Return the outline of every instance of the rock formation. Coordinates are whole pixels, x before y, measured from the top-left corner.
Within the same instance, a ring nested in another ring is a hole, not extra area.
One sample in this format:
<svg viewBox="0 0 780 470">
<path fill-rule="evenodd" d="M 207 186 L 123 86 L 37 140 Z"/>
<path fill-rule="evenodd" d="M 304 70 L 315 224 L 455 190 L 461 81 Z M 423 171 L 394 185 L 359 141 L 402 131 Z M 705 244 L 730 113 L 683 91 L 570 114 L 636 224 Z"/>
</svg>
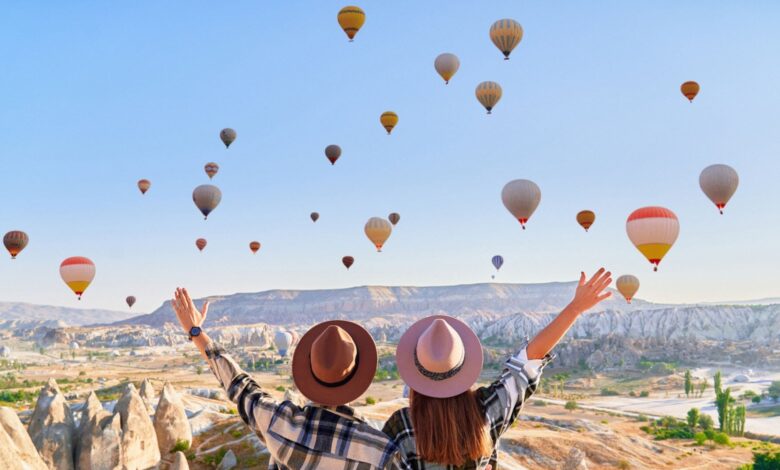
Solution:
<svg viewBox="0 0 780 470">
<path fill-rule="evenodd" d="M 139 393 L 147 408 L 147 410 L 150 415 L 154 413 L 154 406 L 153 408 L 154 400 L 154 389 L 151 383 L 148 379 L 144 379 L 141 385 Z"/>
<path fill-rule="evenodd" d="M 586 457 L 585 453 L 576 447 L 572 447 L 565 461 L 563 466 L 563 470 L 588 470 L 588 466 Z"/>
<path fill-rule="evenodd" d="M 54 379 L 50 379 L 46 386 L 42 388 L 29 424 L 28 432 L 41 457 L 50 469 L 57 470 L 73 470 L 73 443 L 75 435 L 75 426 L 70 408 Z"/>
<path fill-rule="evenodd" d="M 88 397 L 83 408 L 81 420 L 78 431 L 78 438 L 75 457 L 76 468 L 80 470 L 122 470 L 122 440 L 121 417 L 117 414 L 112 415 L 103 409 L 96 395 L 93 391 Z"/>
<path fill-rule="evenodd" d="M 31 439 L 15 412 L 9 408 L 4 407 L 0 407 L 0 467 L 6 470 L 47 470 L 47 466 L 38 454 L 37 450 Z"/>
<path fill-rule="evenodd" d="M 174 460 L 168 470 L 189 470 L 189 464 L 186 457 L 183 452 L 177 451 L 175 454 Z"/>
<path fill-rule="evenodd" d="M 237 459 L 235 455 L 232 450 L 228 450 L 221 461 L 218 467 L 218 470 L 228 470 L 234 468 L 237 464 Z"/>
<path fill-rule="evenodd" d="M 160 461 L 160 454 L 154 426 L 147 412 L 145 404 L 133 386 L 129 384 L 123 395 L 116 403 L 114 413 L 121 418 L 121 429 L 122 433 L 121 444 L 122 454 L 121 458 L 123 467 L 129 469 L 143 469 L 154 467 Z"/>
<path fill-rule="evenodd" d="M 186 441 L 192 444 L 192 431 L 180 396 L 169 383 L 166 383 L 161 394 L 154 417 L 154 429 L 156 433 L 158 443 L 161 454 L 167 454 L 172 450 L 178 441 Z"/>
</svg>

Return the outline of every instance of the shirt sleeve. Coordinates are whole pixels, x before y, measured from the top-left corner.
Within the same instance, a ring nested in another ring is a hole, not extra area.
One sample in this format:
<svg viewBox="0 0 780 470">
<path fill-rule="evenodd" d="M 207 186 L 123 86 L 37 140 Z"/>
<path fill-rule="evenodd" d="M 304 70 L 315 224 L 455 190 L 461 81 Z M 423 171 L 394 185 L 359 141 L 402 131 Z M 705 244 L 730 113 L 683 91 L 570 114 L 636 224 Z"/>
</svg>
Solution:
<svg viewBox="0 0 780 470">
<path fill-rule="evenodd" d="M 544 368 L 553 358 L 548 354 L 542 359 L 529 360 L 525 346 L 506 361 L 504 370 L 500 377 L 488 387 L 480 389 L 483 399 L 483 404 L 491 429 L 491 435 L 495 441 L 514 423 L 523 405 L 536 391 Z"/>
<path fill-rule="evenodd" d="M 242 420 L 254 430 L 258 432 L 261 439 L 265 442 L 265 434 L 278 405 L 269 394 L 262 390 L 259 384 L 241 368 L 231 356 L 227 354 L 223 348 L 212 341 L 206 348 L 207 362 L 211 370 L 228 396 L 229 400 L 236 404 L 238 412 Z"/>
</svg>

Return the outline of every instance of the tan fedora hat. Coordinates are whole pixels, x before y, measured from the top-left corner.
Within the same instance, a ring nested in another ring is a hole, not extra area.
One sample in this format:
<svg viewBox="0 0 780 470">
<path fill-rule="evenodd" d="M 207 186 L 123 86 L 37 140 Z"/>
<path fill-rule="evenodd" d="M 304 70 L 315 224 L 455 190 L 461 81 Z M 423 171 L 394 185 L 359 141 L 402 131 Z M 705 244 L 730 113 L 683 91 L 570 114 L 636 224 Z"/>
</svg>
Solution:
<svg viewBox="0 0 780 470">
<path fill-rule="evenodd" d="M 377 353 L 374 341 L 368 332 L 358 324 L 342 320 L 335 320 L 318 324 L 307 331 L 297 346 L 292 359 L 292 374 L 295 385 L 302 394 L 315 403 L 334 406 L 346 404 L 356 399 L 366 391 L 373 380 L 377 366 Z"/>
<path fill-rule="evenodd" d="M 408 386 L 416 392 L 435 398 L 448 398 L 467 391 L 478 379 L 482 369 L 483 361 L 482 347 L 478 337 L 464 322 L 452 317 L 441 315 L 426 317 L 412 325 L 402 336 L 397 347 L 396 358 L 399 374 Z"/>
</svg>

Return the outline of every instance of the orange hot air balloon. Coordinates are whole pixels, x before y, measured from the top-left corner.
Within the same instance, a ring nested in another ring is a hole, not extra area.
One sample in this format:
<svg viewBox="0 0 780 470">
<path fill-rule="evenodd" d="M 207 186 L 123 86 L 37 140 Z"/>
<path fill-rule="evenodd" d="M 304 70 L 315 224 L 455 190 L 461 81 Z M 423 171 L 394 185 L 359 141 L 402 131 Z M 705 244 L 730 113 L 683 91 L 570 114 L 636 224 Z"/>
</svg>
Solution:
<svg viewBox="0 0 780 470">
<path fill-rule="evenodd" d="M 353 42 L 355 36 L 364 23 L 366 15 L 362 9 L 356 6 L 347 6 L 340 10 L 337 16 L 338 23 L 344 31 L 348 37 L 350 42 Z"/>
<path fill-rule="evenodd" d="M 385 111 L 380 117 L 380 122 L 387 132 L 388 135 L 390 135 L 393 129 L 397 124 L 399 119 L 397 114 L 392 111 Z"/>
<path fill-rule="evenodd" d="M 335 163 L 339 158 L 342 152 L 341 148 L 337 145 L 328 145 L 325 149 L 326 158 L 330 161 L 333 166 Z"/>
<path fill-rule="evenodd" d="M 345 266 L 348 271 L 351 266 L 352 266 L 354 262 L 354 258 L 351 256 L 345 256 L 342 258 L 342 262 L 344 266 Z"/>
<path fill-rule="evenodd" d="M 261 248 L 261 246 L 260 242 L 256 241 L 252 241 L 249 245 L 250 249 L 254 255 L 257 251 Z"/>
<path fill-rule="evenodd" d="M 310 215 L 310 217 L 313 222 L 317 222 L 320 216 L 318 212 L 312 212 Z"/>
<path fill-rule="evenodd" d="M 133 296 L 129 296 L 126 298 L 126 302 L 130 309 L 131 309 L 136 302 L 136 298 Z"/>
<path fill-rule="evenodd" d="M 385 219 L 378 217 L 372 217 L 366 222 L 364 229 L 366 235 L 375 246 L 380 253 L 384 244 L 392 233 L 392 225 Z"/>
<path fill-rule="evenodd" d="M 658 270 L 658 265 L 675 242 L 679 234 L 679 222 L 677 216 L 670 210 L 663 207 L 652 206 L 638 209 L 631 213 L 627 219 L 626 228 L 629 239 L 636 247 L 654 266 L 654 271 Z"/>
<path fill-rule="evenodd" d="M 151 183 L 148 179 L 142 179 L 138 181 L 137 185 L 142 194 L 146 194 L 146 193 L 149 189 L 151 187 Z"/>
<path fill-rule="evenodd" d="M 77 295 L 79 300 L 94 278 L 96 271 L 94 263 L 89 259 L 85 257 L 71 257 L 64 260 L 60 266 L 60 275 L 63 280 L 73 292 Z"/>
<path fill-rule="evenodd" d="M 209 179 L 211 179 L 217 174 L 219 170 L 219 166 L 217 163 L 213 162 L 209 162 L 204 166 L 204 170 L 207 175 L 208 175 Z"/>
<path fill-rule="evenodd" d="M 576 217 L 577 222 L 584 228 L 587 233 L 588 230 L 594 222 L 596 217 L 594 212 L 589 210 L 583 210 L 578 213 Z"/>
<path fill-rule="evenodd" d="M 698 83 L 694 81 L 686 81 L 681 85 L 680 89 L 682 93 L 691 103 L 700 91 L 700 87 Z"/>
<path fill-rule="evenodd" d="M 400 214 L 394 212 L 390 214 L 389 213 L 388 219 L 393 225 L 394 227 L 400 220 Z"/>
<path fill-rule="evenodd" d="M 632 299 L 638 290 L 640 285 L 639 279 L 632 275 L 623 275 L 616 279 L 616 286 L 617 290 L 621 293 L 630 305 Z"/>
<path fill-rule="evenodd" d="M 13 260 L 17 258 L 15 257 L 29 244 L 29 237 L 24 231 L 11 231 L 6 233 L 3 239 L 4 246 L 9 252 Z"/>
<path fill-rule="evenodd" d="M 196 247 L 202 252 L 203 250 L 207 245 L 207 240 L 203 238 L 198 238 L 195 243 Z"/>
</svg>

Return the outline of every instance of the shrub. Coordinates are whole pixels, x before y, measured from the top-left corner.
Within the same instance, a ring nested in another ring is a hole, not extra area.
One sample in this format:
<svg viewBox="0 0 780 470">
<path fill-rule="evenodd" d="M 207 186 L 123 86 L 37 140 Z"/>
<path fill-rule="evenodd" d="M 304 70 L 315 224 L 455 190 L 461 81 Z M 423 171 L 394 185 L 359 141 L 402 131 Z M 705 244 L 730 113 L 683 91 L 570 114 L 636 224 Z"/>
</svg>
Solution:
<svg viewBox="0 0 780 470">
<path fill-rule="evenodd" d="M 617 464 L 617 468 L 621 469 L 622 470 L 627 470 L 631 468 L 631 467 L 628 461 L 624 460 L 620 460 Z"/>
<path fill-rule="evenodd" d="M 647 416 L 643 415 L 645 414 L 640 414 L 635 418 L 640 422 L 647 422 L 648 420 Z"/>
<path fill-rule="evenodd" d="M 601 396 L 618 396 L 619 392 L 615 390 L 607 388 L 602 388 L 600 392 Z"/>
<path fill-rule="evenodd" d="M 757 404 L 761 402 L 762 400 L 761 396 L 755 395 L 757 396 L 753 396 L 751 400 L 753 403 L 757 403 Z"/>
<path fill-rule="evenodd" d="M 286 388 L 284 386 L 280 385 L 276 387 L 276 390 L 280 392 L 285 392 L 286 390 Z"/>
<path fill-rule="evenodd" d="M 638 396 L 637 395 L 635 391 L 633 390 L 632 389 L 629 393 L 629 396 L 634 397 Z"/>
<path fill-rule="evenodd" d="M 565 409 L 571 411 L 575 410 L 579 407 L 578 406 L 576 401 L 567 401 L 565 404 Z"/>
<path fill-rule="evenodd" d="M 172 449 L 171 449 L 170 453 L 174 453 L 180 451 L 184 452 L 185 451 L 189 450 L 190 446 L 190 442 L 186 440 L 176 440 L 176 442 Z"/>
<path fill-rule="evenodd" d="M 775 470 L 780 468 L 780 452 L 775 452 L 773 453 L 770 452 L 766 453 L 754 453 L 754 463 L 752 467 L 753 470 Z"/>
<path fill-rule="evenodd" d="M 695 439 L 697 445 L 703 445 L 707 438 L 706 434 L 702 432 L 697 432 L 699 433 L 694 434 L 694 441 Z"/>
<path fill-rule="evenodd" d="M 647 390 L 640 392 L 639 396 L 645 398 L 645 397 L 649 397 L 649 391 L 645 391 Z"/>
<path fill-rule="evenodd" d="M 545 402 L 541 400 L 535 400 L 533 403 L 534 406 L 546 406 L 546 402 Z"/>
<path fill-rule="evenodd" d="M 237 439 L 243 436 L 243 431 L 239 429 L 237 429 L 230 432 L 231 436 Z"/>
<path fill-rule="evenodd" d="M 706 431 L 706 430 L 710 430 L 714 427 L 714 422 L 711 416 L 706 414 L 701 414 L 699 417 L 698 422 L 699 426 Z"/>
<path fill-rule="evenodd" d="M 728 445 L 730 444 L 730 440 L 728 435 L 727 434 L 722 432 L 719 432 L 714 435 L 713 441 L 717 444 L 722 445 Z"/>
<path fill-rule="evenodd" d="M 367 396 L 365 400 L 366 404 L 369 405 L 373 405 L 377 402 L 375 398 L 370 396 Z"/>
</svg>

